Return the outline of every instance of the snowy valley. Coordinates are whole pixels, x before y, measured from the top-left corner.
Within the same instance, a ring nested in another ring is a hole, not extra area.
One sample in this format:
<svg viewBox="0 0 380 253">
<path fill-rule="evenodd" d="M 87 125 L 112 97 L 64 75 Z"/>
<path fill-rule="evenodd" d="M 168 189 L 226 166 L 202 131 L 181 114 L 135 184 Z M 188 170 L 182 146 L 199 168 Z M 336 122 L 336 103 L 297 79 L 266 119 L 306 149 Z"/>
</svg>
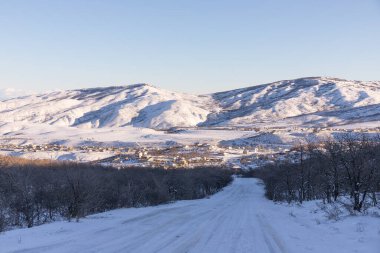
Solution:
<svg viewBox="0 0 380 253">
<path fill-rule="evenodd" d="M 32 158 L 85 161 L 103 161 L 107 158 L 115 163 L 129 165 L 138 163 L 143 152 L 145 160 L 140 162 L 152 165 L 158 160 L 160 165 L 170 166 L 190 163 L 184 156 L 179 156 L 176 160 L 187 160 L 180 163 L 174 159 L 160 159 L 148 154 L 157 150 L 179 148 L 185 153 L 189 150 L 205 154 L 197 158 L 209 157 L 217 163 L 230 161 L 238 167 L 248 167 L 235 158 L 244 155 L 264 156 L 273 160 L 273 155 L 289 151 L 292 146 L 316 140 L 334 138 L 348 132 L 356 132 L 376 135 L 380 128 L 380 82 L 364 82 L 322 77 L 310 77 L 276 82 L 234 90 L 204 95 L 192 95 L 168 91 L 146 84 L 54 92 L 45 94 L 27 96 L 0 101 L 0 141 L 2 154 Z M 128 159 L 118 159 L 120 154 L 128 155 Z M 207 152 L 201 149 L 202 145 L 207 145 Z"/>
<path fill-rule="evenodd" d="M 6 173 L 0 174 L 0 190 L 9 191 L 0 202 L 7 206 L 3 211 L 0 207 L 0 229 L 2 219 L 8 222 L 0 236 L 0 252 L 240 252 L 301 253 L 350 252 L 377 253 L 380 248 L 380 224 L 378 172 L 374 169 L 378 160 L 380 125 L 380 82 L 353 81 L 323 77 L 311 77 L 283 81 L 205 95 L 194 95 L 168 91 L 147 84 L 61 91 L 0 100 L 0 164 Z M 362 177 L 352 183 L 347 178 L 344 168 L 357 172 L 357 167 L 350 167 L 347 152 L 351 146 L 358 147 L 355 160 L 364 163 L 359 169 Z M 359 197 L 368 195 L 360 209 L 353 210 L 348 194 Z M 95 168 L 94 174 L 79 174 L 75 167 Z M 51 184 L 45 189 L 40 176 Z M 339 192 L 339 196 L 332 200 L 333 192 Z M 28 173 L 34 165 L 37 173 Z M 62 189 L 66 189 L 64 198 L 60 198 Z M 341 144 L 342 139 L 353 145 Z M 109 175 L 103 178 L 103 168 Z M 333 171 L 340 165 L 341 172 Z M 218 167 L 218 173 L 209 168 Z"/>
</svg>

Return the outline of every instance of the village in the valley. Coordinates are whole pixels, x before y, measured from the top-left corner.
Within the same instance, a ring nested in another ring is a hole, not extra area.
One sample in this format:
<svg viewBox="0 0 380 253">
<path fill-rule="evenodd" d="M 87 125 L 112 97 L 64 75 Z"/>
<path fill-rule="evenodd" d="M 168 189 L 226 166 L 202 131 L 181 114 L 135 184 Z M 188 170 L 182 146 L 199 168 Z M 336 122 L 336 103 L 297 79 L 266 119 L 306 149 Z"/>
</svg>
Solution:
<svg viewBox="0 0 380 253">
<path fill-rule="evenodd" d="M 297 152 L 295 148 L 296 143 L 285 143 L 271 142 L 270 138 L 275 139 L 279 136 L 284 136 L 288 133 L 316 134 L 331 133 L 360 133 L 377 134 L 380 132 L 378 128 L 350 130 L 335 128 L 301 128 L 294 127 L 290 128 L 265 128 L 245 129 L 242 131 L 254 131 L 257 133 L 245 139 L 220 141 L 215 143 L 199 142 L 184 144 L 172 141 L 161 144 L 154 143 L 150 145 L 146 143 L 142 144 L 136 143 L 133 145 L 122 145 L 114 146 L 110 144 L 103 143 L 99 144 L 85 144 L 69 146 L 58 143 L 36 144 L 32 144 L 31 141 L 18 143 L 8 139 L 2 139 L 0 143 L 0 155 L 8 155 L 22 157 L 32 159 L 47 159 L 67 161 L 86 162 L 124 168 L 136 166 L 170 168 L 191 168 L 209 166 L 224 166 L 235 169 L 251 169 L 256 167 L 286 156 L 296 156 Z M 183 129 L 173 129 L 167 132 L 173 133 L 183 131 Z"/>
<path fill-rule="evenodd" d="M 176 168 L 192 168 L 204 166 L 228 166 L 232 168 L 250 167 L 254 164 L 274 159 L 276 155 L 285 154 L 289 149 L 279 147 L 271 148 L 258 145 L 255 147 L 227 147 L 212 145 L 204 143 L 198 143 L 191 145 L 182 145 L 147 147 L 146 146 L 140 147 L 119 147 L 85 146 L 71 147 L 55 144 L 34 145 L 30 144 L 26 145 L 0 144 L 0 152 L 17 152 L 18 156 L 22 156 L 22 154 L 34 154 L 34 157 L 46 157 L 46 154 L 51 154 L 51 157 L 62 157 L 58 160 L 64 160 L 65 155 L 69 153 L 74 154 L 84 154 L 89 158 L 84 161 L 105 165 L 110 165 L 119 168 L 138 166 L 151 167 Z"/>
</svg>

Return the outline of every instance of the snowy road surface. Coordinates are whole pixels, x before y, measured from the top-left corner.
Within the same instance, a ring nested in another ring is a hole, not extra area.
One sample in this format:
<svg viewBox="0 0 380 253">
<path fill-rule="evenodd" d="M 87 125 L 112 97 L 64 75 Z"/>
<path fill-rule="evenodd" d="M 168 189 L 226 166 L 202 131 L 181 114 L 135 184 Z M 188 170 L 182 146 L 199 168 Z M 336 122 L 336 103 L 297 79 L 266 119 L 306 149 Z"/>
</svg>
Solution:
<svg viewBox="0 0 380 253">
<path fill-rule="evenodd" d="M 380 219 L 368 217 L 354 217 L 341 222 L 316 222 L 317 214 L 311 213 L 307 207 L 288 207 L 281 205 L 276 205 L 263 197 L 263 186 L 254 179 L 238 179 L 231 185 L 209 199 L 185 201 L 154 207 L 143 208 L 121 209 L 91 216 L 78 222 L 58 222 L 28 229 L 15 230 L 0 234 L 0 252 L 26 252 L 31 253 L 50 252 L 166 252 L 224 252 L 291 253 L 320 252 L 326 253 L 330 252 L 339 253 L 356 252 L 371 253 L 380 252 Z"/>
</svg>

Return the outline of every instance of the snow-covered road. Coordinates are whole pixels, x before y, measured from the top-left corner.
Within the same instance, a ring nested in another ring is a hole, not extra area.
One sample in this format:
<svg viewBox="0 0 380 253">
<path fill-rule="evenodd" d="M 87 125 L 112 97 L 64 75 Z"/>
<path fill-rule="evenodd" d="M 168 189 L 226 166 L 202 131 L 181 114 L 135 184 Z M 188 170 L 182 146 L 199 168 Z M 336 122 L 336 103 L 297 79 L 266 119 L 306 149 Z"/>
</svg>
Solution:
<svg viewBox="0 0 380 253">
<path fill-rule="evenodd" d="M 332 252 L 336 253 L 359 252 L 372 253 L 379 252 L 380 222 L 374 218 L 364 217 L 358 217 L 348 222 L 317 224 L 307 208 L 291 208 L 274 204 L 263 197 L 263 187 L 254 179 L 242 179 L 238 178 L 221 192 L 208 199 L 188 201 L 182 201 L 171 204 L 145 208 L 122 209 L 91 216 L 78 222 L 58 222 L 29 229 L 14 230 L 0 235 L 0 252 L 50 252 L 190 252 L 254 252 L 261 253 Z M 365 231 L 355 231 L 359 222 Z"/>
</svg>

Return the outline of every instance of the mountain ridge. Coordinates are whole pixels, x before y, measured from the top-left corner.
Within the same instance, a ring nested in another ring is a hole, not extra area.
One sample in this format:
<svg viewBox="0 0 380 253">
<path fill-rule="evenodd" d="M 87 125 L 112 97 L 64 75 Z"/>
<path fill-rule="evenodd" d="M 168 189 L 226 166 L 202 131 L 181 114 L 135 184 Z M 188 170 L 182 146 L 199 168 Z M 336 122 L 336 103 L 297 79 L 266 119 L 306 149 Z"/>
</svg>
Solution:
<svg viewBox="0 0 380 253">
<path fill-rule="evenodd" d="M 380 81 L 353 81 L 330 77 L 307 77 L 290 80 L 284 80 L 260 85 L 202 95 L 195 95 L 165 90 L 152 85 L 143 83 L 124 86 L 114 86 L 51 92 L 46 94 L 32 95 L 0 101 L 0 122 L 26 122 L 86 128 L 118 127 L 131 126 L 158 129 L 168 129 L 174 127 L 239 126 L 253 126 L 271 123 L 273 124 L 315 126 L 326 126 L 348 124 L 356 119 L 374 121 L 380 121 L 377 111 L 380 106 Z"/>
</svg>

